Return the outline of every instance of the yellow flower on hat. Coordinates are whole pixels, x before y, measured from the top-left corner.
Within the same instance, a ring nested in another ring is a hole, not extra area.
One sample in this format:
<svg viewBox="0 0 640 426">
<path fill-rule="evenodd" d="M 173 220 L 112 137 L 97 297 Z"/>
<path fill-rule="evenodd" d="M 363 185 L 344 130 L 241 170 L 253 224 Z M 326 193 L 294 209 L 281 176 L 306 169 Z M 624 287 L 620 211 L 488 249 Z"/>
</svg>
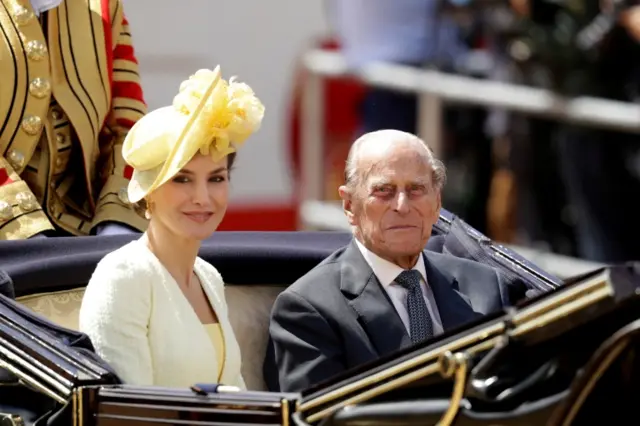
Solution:
<svg viewBox="0 0 640 426">
<path fill-rule="evenodd" d="M 241 144 L 253 133 L 259 129 L 264 113 L 265 108 L 255 95 L 253 91 L 247 84 L 238 83 L 233 76 L 228 83 L 221 79 L 213 89 L 213 93 L 203 102 L 202 109 L 195 119 L 191 136 L 199 139 L 204 142 L 199 151 L 204 155 L 211 154 L 216 161 L 236 150 L 232 145 L 236 147 Z M 182 83 L 180 91 L 174 99 L 173 106 L 182 113 L 188 115 L 193 113 L 202 102 L 208 88 L 216 76 L 216 71 L 206 70 L 200 70 L 188 80 Z"/>
<path fill-rule="evenodd" d="M 248 137 L 259 129 L 266 109 L 247 84 L 238 82 L 232 77 L 228 83 L 220 77 L 220 67 L 213 70 L 201 69 L 181 84 L 178 94 L 174 98 L 172 106 L 158 109 L 148 114 L 136 123 L 127 135 L 123 147 L 123 156 L 126 162 L 135 169 L 129 187 L 129 199 L 133 202 L 138 201 L 179 172 L 198 152 L 204 155 L 210 155 L 214 161 L 218 161 L 236 150 Z"/>
</svg>

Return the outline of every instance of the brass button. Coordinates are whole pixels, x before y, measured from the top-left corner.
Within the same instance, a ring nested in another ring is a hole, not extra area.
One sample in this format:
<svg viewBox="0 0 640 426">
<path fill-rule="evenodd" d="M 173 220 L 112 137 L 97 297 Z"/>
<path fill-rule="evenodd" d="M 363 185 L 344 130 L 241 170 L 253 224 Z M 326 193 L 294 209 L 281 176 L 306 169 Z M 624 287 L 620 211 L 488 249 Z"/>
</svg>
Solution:
<svg viewBox="0 0 640 426">
<path fill-rule="evenodd" d="M 34 17 L 34 13 L 30 10 L 20 5 L 14 6 L 13 15 L 14 19 L 17 24 L 21 26 L 25 25 L 32 21 Z"/>
<path fill-rule="evenodd" d="M 66 139 L 64 134 L 60 133 L 57 133 L 56 136 L 56 141 L 58 144 L 62 144 L 64 143 Z"/>
<path fill-rule="evenodd" d="M 35 61 L 39 61 L 44 59 L 47 52 L 47 48 L 44 43 L 36 40 L 32 40 L 27 43 L 25 48 L 28 56 L 31 60 Z"/>
<path fill-rule="evenodd" d="M 13 210 L 11 204 L 5 201 L 0 200 L 0 221 L 5 221 L 11 219 L 13 216 Z"/>
<path fill-rule="evenodd" d="M 118 197 L 122 203 L 127 204 L 131 203 L 129 201 L 127 188 L 121 188 L 118 192 Z"/>
<path fill-rule="evenodd" d="M 33 136 L 38 134 L 42 128 L 42 121 L 40 117 L 31 115 L 27 115 L 22 122 L 22 129 L 28 134 Z"/>
<path fill-rule="evenodd" d="M 16 199 L 20 208 L 24 211 L 31 211 L 35 209 L 38 205 L 34 195 L 29 192 L 21 192 L 16 195 Z"/>
<path fill-rule="evenodd" d="M 25 161 L 24 154 L 17 150 L 11 150 L 8 155 L 8 159 L 14 169 L 19 169 L 23 167 L 25 163 Z"/>
<path fill-rule="evenodd" d="M 55 161 L 55 163 L 56 167 L 60 167 L 62 164 L 62 158 L 58 157 L 57 157 Z"/>
<path fill-rule="evenodd" d="M 51 90 L 51 86 L 49 80 L 45 78 L 38 77 L 34 79 L 30 82 L 29 90 L 30 94 L 37 98 L 41 99 L 45 97 L 49 94 Z"/>
<path fill-rule="evenodd" d="M 62 114 L 60 110 L 58 109 L 53 109 L 52 112 L 52 118 L 55 120 L 59 120 L 62 118 Z"/>
</svg>

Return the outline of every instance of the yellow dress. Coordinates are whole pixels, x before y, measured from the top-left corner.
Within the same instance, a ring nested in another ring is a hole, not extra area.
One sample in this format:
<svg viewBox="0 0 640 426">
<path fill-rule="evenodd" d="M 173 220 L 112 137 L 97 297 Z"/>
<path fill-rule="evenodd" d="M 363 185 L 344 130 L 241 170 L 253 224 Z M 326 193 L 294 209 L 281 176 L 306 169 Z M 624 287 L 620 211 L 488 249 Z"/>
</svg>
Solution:
<svg viewBox="0 0 640 426">
<path fill-rule="evenodd" d="M 211 324 L 204 324 L 204 327 L 212 342 L 216 352 L 216 357 L 218 361 L 218 381 L 220 381 L 222 371 L 223 371 L 225 360 L 225 345 L 222 330 L 220 323 L 213 323 Z"/>
</svg>

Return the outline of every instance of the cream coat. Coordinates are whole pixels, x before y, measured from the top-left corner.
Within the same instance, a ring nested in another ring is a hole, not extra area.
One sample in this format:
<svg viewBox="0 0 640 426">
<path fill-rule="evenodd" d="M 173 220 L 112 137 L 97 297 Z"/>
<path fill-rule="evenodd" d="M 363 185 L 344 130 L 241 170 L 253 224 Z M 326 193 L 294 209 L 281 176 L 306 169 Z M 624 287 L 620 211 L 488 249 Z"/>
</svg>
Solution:
<svg viewBox="0 0 640 426">
<path fill-rule="evenodd" d="M 241 373 L 241 360 L 240 349 L 229 321 L 222 277 L 214 267 L 198 257 L 194 269 L 221 324 L 225 343 L 225 357 L 222 374 L 218 377 L 218 361 L 213 344 L 195 312 L 173 278 L 155 256 L 142 241 L 136 240 L 107 255 L 100 261 L 89 282 L 80 308 L 79 329 L 90 337 L 98 354 L 112 366 L 125 383 L 139 385 L 150 385 L 166 387 L 187 387 L 197 383 L 219 383 L 245 388 Z"/>
</svg>

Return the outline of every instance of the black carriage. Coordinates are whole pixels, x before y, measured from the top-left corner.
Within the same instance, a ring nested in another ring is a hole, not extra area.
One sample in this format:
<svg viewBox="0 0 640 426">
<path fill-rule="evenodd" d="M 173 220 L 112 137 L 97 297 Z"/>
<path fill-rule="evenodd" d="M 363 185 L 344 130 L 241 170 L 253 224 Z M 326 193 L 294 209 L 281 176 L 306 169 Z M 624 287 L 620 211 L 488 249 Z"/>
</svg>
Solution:
<svg viewBox="0 0 640 426">
<path fill-rule="evenodd" d="M 267 326 L 270 307 L 277 294 L 351 238 L 349 234 L 330 232 L 220 232 L 203 246 L 201 256 L 215 265 L 225 278 L 230 315 L 243 355 L 243 375 L 250 391 L 240 393 L 221 384 L 196 384 L 190 389 L 139 387 L 123 383 L 104 361 L 94 353 L 88 337 L 74 330 L 84 287 L 100 258 L 134 237 L 80 237 L 0 243 L 0 267 L 6 274 L 0 298 L 0 425 L 8 425 L 294 425 L 435 425 L 626 424 L 634 405 L 636 367 L 635 348 L 640 322 L 640 269 L 634 264 L 603 268 L 565 282 L 544 271 L 502 245 L 496 244 L 445 210 L 426 248 L 495 266 L 508 282 L 514 307 L 485 318 L 326 381 L 300 393 L 267 393 L 262 367 L 267 347 Z"/>
</svg>

